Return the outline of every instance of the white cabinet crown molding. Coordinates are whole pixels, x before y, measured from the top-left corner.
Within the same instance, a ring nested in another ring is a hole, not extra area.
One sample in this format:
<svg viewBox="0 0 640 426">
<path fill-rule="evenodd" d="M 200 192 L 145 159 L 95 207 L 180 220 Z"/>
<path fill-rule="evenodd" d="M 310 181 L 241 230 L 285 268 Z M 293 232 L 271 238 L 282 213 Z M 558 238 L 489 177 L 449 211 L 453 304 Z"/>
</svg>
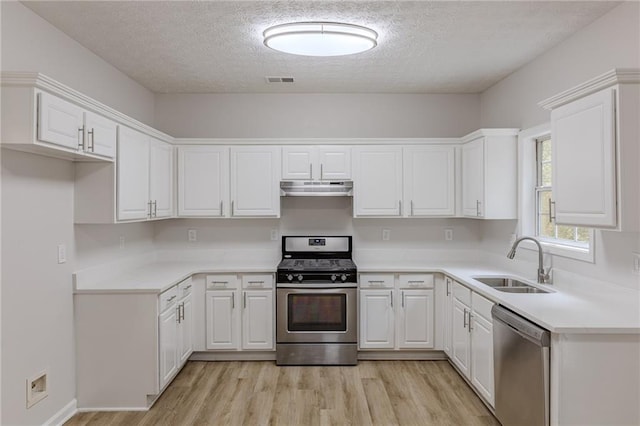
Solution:
<svg viewBox="0 0 640 426">
<path fill-rule="evenodd" d="M 245 145 L 279 145 L 283 146 L 296 145 L 437 145 L 456 144 L 460 143 L 460 138 L 175 138 L 172 143 L 178 146 L 183 145 L 228 145 L 232 146 Z"/>
<path fill-rule="evenodd" d="M 459 141 L 464 144 L 472 141 L 481 137 L 502 136 L 517 136 L 520 130 L 521 129 L 515 128 L 483 128 L 485 129 L 480 129 L 466 135 L 460 138 Z"/>
<path fill-rule="evenodd" d="M 35 72 L 5 71 L 0 72 L 0 85 L 4 87 L 33 87 L 61 97 L 91 111 L 113 120 L 121 124 L 166 142 L 172 143 L 174 138 L 147 125 L 114 109 L 41 73 Z"/>
<path fill-rule="evenodd" d="M 614 69 L 607 72 L 544 100 L 540 101 L 537 105 L 545 109 L 551 110 L 574 100 L 588 95 L 617 84 L 636 84 L 640 83 L 640 69 L 632 68 L 620 68 Z"/>
</svg>

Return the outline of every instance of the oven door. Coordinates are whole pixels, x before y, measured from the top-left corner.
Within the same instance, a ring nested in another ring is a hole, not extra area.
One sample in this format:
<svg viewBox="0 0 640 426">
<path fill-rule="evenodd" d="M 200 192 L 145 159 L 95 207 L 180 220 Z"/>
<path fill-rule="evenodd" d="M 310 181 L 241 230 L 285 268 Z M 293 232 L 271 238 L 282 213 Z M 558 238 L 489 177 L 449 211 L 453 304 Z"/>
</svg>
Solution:
<svg viewBox="0 0 640 426">
<path fill-rule="evenodd" d="M 276 329 L 276 337 L 277 343 L 357 343 L 357 288 L 276 288 L 277 295 L 276 310 L 277 314 Z"/>
</svg>

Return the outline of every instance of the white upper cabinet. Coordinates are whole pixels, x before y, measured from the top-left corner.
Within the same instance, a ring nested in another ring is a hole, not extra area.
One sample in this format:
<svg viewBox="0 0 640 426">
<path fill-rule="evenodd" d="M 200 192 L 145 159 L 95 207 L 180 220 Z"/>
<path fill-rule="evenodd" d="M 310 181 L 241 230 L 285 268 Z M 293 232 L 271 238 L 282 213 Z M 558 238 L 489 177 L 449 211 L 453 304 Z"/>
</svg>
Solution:
<svg viewBox="0 0 640 426">
<path fill-rule="evenodd" d="M 229 208 L 229 148 L 217 146 L 179 146 L 178 151 L 178 217 L 228 217 Z"/>
<path fill-rule="evenodd" d="M 272 146 L 243 146 L 230 148 L 231 175 L 230 179 L 231 217 L 280 217 L 280 191 L 279 186 L 281 166 L 281 152 L 280 147 Z"/>
<path fill-rule="evenodd" d="M 287 180 L 346 180 L 351 179 L 351 148 L 347 146 L 284 146 L 282 149 L 282 179 Z"/>
<path fill-rule="evenodd" d="M 455 146 L 421 146 L 404 147 L 403 156 L 404 190 L 404 200 L 406 204 L 403 214 L 406 217 L 433 216 L 455 216 Z"/>
<path fill-rule="evenodd" d="M 371 216 L 387 216 L 392 217 L 402 216 L 403 212 L 402 197 L 402 148 L 398 146 L 359 146 L 354 149 L 353 169 L 354 175 L 354 217 Z"/>
<path fill-rule="evenodd" d="M 103 156 L 109 158 L 114 158 L 116 154 L 117 126 L 115 122 L 97 114 L 90 112 L 85 112 L 85 130 L 86 134 L 84 151 L 97 155 Z"/>
<path fill-rule="evenodd" d="M 152 214 L 152 218 L 165 218 L 173 215 L 173 188 L 174 184 L 173 163 L 173 146 L 158 140 L 150 140 L 150 150 L 149 155 L 150 161 L 149 192 L 153 209 Z"/>
<path fill-rule="evenodd" d="M 84 140 L 84 110 L 78 106 L 72 103 L 47 93 L 42 92 L 38 94 L 38 115 L 37 126 L 38 132 L 37 136 L 40 141 L 47 142 L 69 148 L 74 149 L 82 149 Z"/>
<path fill-rule="evenodd" d="M 139 132 L 123 127 L 119 128 L 117 167 L 117 220 L 132 220 L 145 219 L 152 216 L 152 205 L 149 195 L 149 181 L 150 165 L 149 156 L 150 142 L 149 137 Z"/>
<path fill-rule="evenodd" d="M 640 70 L 614 70 L 606 74 L 544 101 L 539 104 L 551 110 L 551 117 L 553 148 L 553 196 L 555 203 L 555 217 L 558 224 L 573 225 L 615 230 L 636 231 L 640 230 L 640 216 L 638 188 L 640 177 L 638 166 L 640 132 L 638 122 L 640 111 Z"/>
<path fill-rule="evenodd" d="M 516 129 L 482 129 L 463 138 L 462 155 L 462 216 L 486 219 L 517 219 L 517 158 Z"/>
</svg>

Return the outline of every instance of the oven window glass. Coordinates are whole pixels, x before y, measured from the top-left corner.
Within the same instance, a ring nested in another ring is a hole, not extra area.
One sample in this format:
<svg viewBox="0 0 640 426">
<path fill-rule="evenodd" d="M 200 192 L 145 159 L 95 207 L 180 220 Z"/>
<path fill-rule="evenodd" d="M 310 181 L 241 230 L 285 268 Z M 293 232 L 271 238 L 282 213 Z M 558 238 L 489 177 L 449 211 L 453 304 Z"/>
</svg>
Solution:
<svg viewBox="0 0 640 426">
<path fill-rule="evenodd" d="M 346 304 L 346 294 L 288 294 L 288 331 L 346 331 L 347 327 Z"/>
</svg>

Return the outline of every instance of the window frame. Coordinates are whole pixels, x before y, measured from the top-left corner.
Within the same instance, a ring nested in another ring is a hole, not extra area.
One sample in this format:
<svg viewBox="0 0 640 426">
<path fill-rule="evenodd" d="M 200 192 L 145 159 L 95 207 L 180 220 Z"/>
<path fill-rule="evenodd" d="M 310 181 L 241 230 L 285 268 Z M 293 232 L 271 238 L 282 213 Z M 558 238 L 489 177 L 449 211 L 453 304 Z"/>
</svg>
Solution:
<svg viewBox="0 0 640 426">
<path fill-rule="evenodd" d="M 518 180 L 519 184 L 518 199 L 518 223 L 517 232 L 520 237 L 526 235 L 536 237 L 540 242 L 545 252 L 559 256 L 591 263 L 595 263 L 595 251 L 596 241 L 594 229 L 590 229 L 590 242 L 588 248 L 578 245 L 563 244 L 559 241 L 549 240 L 537 237 L 538 215 L 538 164 L 537 141 L 551 134 L 551 123 L 546 123 L 521 131 L 518 136 Z M 524 240 L 520 246 L 529 250 L 538 250 L 534 243 Z"/>
</svg>

